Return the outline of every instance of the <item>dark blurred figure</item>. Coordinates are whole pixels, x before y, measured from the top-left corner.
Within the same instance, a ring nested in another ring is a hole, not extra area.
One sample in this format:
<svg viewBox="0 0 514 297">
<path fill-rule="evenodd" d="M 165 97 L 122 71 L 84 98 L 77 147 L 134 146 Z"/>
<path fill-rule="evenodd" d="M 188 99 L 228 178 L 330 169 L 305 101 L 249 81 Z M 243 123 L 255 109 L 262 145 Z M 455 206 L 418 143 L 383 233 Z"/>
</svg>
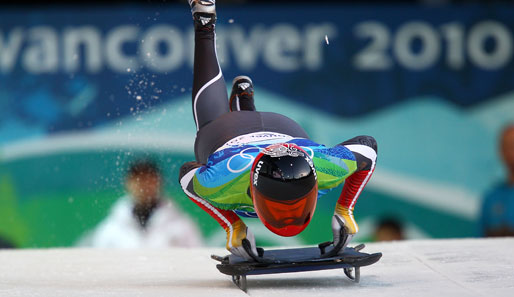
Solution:
<svg viewBox="0 0 514 297">
<path fill-rule="evenodd" d="M 510 124 L 503 129 L 500 138 L 500 153 L 504 165 L 507 171 L 507 178 L 486 194 L 483 201 L 480 225 L 482 236 L 492 237 L 499 236 L 514 236 L 514 124 Z"/>
<path fill-rule="evenodd" d="M 402 240 L 406 238 L 404 238 L 403 229 L 401 223 L 394 219 L 387 218 L 380 221 L 375 231 L 374 236 L 374 241 L 389 241 Z"/>
<path fill-rule="evenodd" d="M 2 249 L 15 248 L 14 244 L 13 244 L 4 238 L 0 237 L 0 249 Z"/>
<path fill-rule="evenodd" d="M 162 186 L 162 176 L 155 162 L 144 160 L 134 162 L 128 171 L 125 183 L 127 194 L 115 203 L 106 219 L 100 223 L 96 229 L 80 241 L 79 245 L 97 247 L 130 248 L 142 248 L 146 247 L 159 248 L 172 246 L 187 247 L 201 246 L 202 240 L 200 233 L 196 226 L 190 219 L 174 206 L 170 198 L 164 197 L 161 190 Z"/>
</svg>

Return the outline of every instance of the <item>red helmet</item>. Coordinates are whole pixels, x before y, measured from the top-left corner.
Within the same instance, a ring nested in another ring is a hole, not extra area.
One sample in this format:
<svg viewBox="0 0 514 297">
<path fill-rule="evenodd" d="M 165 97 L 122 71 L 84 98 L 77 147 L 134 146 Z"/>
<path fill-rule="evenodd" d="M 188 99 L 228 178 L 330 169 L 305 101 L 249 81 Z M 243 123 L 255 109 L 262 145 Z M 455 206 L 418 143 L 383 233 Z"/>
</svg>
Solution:
<svg viewBox="0 0 514 297">
<path fill-rule="evenodd" d="M 289 143 L 281 143 L 268 146 L 262 152 L 258 154 L 252 166 L 250 188 L 255 210 L 259 218 L 268 229 L 281 236 L 293 236 L 298 234 L 306 228 L 314 213 L 318 194 L 318 188 L 316 171 L 311 158 L 304 150 L 295 144 Z"/>
</svg>

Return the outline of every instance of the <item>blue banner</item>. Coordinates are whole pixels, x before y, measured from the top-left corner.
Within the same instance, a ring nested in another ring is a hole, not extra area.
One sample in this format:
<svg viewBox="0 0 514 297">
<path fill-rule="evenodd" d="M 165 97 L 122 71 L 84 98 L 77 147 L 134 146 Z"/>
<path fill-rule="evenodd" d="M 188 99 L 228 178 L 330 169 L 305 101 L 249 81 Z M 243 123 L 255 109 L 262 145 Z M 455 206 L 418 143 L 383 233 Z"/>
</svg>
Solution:
<svg viewBox="0 0 514 297">
<path fill-rule="evenodd" d="M 240 73 L 250 75 L 257 86 L 282 94 L 315 108 L 346 117 L 357 117 L 417 96 L 433 95 L 462 107 L 472 106 L 512 90 L 514 83 L 513 50 L 514 6 L 495 6 L 467 6 L 421 9 L 416 6 L 355 7 L 351 6 L 298 6 L 292 14 L 289 7 L 275 6 L 271 9 L 265 6 L 245 7 L 243 13 L 240 8 L 223 8 L 218 11 L 218 53 L 227 82 Z M 146 7 L 110 8 L 20 10 L 0 11 L 0 144 L 25 137 L 64 131 L 86 129 L 114 121 L 121 117 L 153 107 L 190 92 L 192 77 L 192 20 L 187 6 L 159 8 Z"/>
</svg>

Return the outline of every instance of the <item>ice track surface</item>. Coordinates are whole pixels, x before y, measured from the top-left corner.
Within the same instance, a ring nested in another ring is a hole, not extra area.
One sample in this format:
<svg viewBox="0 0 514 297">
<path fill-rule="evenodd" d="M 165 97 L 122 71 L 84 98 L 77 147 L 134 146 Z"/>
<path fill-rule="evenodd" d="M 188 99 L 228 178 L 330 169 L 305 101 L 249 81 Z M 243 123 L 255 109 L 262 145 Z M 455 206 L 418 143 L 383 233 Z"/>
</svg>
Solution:
<svg viewBox="0 0 514 297">
<path fill-rule="evenodd" d="M 514 296 L 514 238 L 498 239 L 433 240 L 367 244 L 365 252 L 383 252 L 383 258 L 377 263 L 368 267 L 361 267 L 361 283 L 355 283 L 346 278 L 342 269 L 321 271 L 257 276 L 248 276 L 248 295 L 253 296 L 292 296 L 296 297 L 357 296 L 379 296 L 383 297 L 416 296 L 440 297 L 445 296 Z M 231 282 L 231 278 L 218 272 L 215 266 L 216 262 L 209 257 L 211 253 L 222 255 L 227 253 L 222 249 L 203 248 L 199 249 L 134 250 L 53 249 L 0 250 L 0 296 L 14 297 L 19 296 L 145 296 L 248 296 Z"/>
</svg>

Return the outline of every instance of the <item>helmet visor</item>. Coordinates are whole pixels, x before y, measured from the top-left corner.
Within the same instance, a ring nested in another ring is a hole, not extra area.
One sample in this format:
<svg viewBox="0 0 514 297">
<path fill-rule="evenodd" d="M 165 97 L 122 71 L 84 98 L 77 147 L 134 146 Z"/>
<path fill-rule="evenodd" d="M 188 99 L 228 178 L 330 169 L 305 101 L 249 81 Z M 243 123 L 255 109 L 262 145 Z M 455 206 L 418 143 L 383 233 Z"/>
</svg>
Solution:
<svg viewBox="0 0 514 297">
<path fill-rule="evenodd" d="M 317 184 L 307 194 L 297 199 L 285 201 L 275 200 L 261 193 L 258 189 L 254 188 L 252 189 L 252 193 L 255 209 L 259 217 L 267 228 L 276 234 L 283 236 L 293 236 L 298 234 L 305 229 L 311 219 L 315 209 L 317 200 Z"/>
</svg>

